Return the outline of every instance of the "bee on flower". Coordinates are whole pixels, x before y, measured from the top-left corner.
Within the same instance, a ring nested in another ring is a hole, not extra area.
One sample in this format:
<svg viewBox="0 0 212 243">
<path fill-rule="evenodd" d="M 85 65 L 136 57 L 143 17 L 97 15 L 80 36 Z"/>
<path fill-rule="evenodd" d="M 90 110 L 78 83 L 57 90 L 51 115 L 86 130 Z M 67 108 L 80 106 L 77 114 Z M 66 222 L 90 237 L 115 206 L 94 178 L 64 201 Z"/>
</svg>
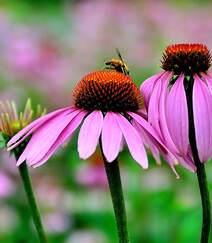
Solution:
<svg viewBox="0 0 212 243">
<path fill-rule="evenodd" d="M 113 70 L 113 69 L 117 71 L 126 74 L 124 75 L 129 75 L 129 69 L 125 62 L 124 62 L 120 53 L 118 49 L 117 48 L 117 52 L 119 59 L 113 58 L 110 60 L 105 62 L 106 68 L 104 69 L 109 69 Z"/>
<path fill-rule="evenodd" d="M 117 157 L 122 148 L 124 143 L 126 143 L 133 158 L 145 169 L 148 167 L 148 161 L 145 149 L 144 144 L 150 148 L 154 146 L 158 148 L 157 154 L 152 151 L 158 161 L 159 155 L 159 151 L 167 154 L 168 151 L 159 138 L 155 131 L 141 114 L 141 110 L 144 106 L 143 96 L 139 91 L 132 79 L 128 74 L 129 72 L 127 66 L 121 58 L 119 62 L 112 60 L 107 62 L 106 69 L 92 72 L 84 76 L 76 85 L 72 93 L 74 104 L 50 113 L 34 121 L 13 137 L 8 144 L 8 149 L 12 150 L 25 140 L 27 137 L 31 136 L 29 143 L 17 162 L 18 166 L 26 160 L 28 165 L 35 167 L 39 166 L 45 163 L 63 143 L 72 138 L 78 127 L 80 127 L 78 139 L 78 151 L 81 159 L 87 159 L 94 153 L 100 140 L 102 146 L 103 154 L 108 162 L 114 161 Z M 140 131 L 142 131 L 142 137 Z"/>
</svg>

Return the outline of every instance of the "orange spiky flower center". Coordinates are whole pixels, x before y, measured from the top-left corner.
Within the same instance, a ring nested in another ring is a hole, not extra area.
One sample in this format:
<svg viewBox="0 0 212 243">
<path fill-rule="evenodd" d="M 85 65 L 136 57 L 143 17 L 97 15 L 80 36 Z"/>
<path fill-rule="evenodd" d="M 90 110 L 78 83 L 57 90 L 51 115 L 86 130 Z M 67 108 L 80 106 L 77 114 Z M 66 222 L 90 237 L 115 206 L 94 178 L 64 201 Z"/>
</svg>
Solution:
<svg viewBox="0 0 212 243">
<path fill-rule="evenodd" d="M 212 61 L 210 52 L 206 46 L 202 44 L 175 44 L 167 47 L 163 53 L 163 57 L 161 61 L 162 65 L 162 68 L 167 71 L 171 71 L 175 73 L 173 74 L 178 74 L 183 73 L 186 75 L 190 75 L 195 73 L 206 72 L 209 68 L 211 65 L 211 61 Z"/>
<path fill-rule="evenodd" d="M 76 106 L 83 109 L 91 111 L 93 110 L 110 111 L 118 112 L 135 111 L 143 106 L 143 99 L 137 87 L 133 81 L 128 75 L 124 75 L 123 73 L 111 70 L 103 70 L 90 73 L 83 77 L 81 81 L 77 84 L 73 92 L 73 96 L 74 100 Z"/>
</svg>

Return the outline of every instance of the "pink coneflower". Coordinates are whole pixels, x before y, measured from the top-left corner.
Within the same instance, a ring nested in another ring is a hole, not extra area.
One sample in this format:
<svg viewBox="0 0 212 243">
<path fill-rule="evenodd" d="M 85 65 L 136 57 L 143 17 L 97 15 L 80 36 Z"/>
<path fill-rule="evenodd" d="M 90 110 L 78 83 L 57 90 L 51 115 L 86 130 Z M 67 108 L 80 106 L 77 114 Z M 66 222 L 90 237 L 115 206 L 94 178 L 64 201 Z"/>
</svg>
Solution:
<svg viewBox="0 0 212 243">
<path fill-rule="evenodd" d="M 81 81 L 76 86 L 73 92 L 74 105 L 64 108 L 58 110 L 48 114 L 43 117 L 36 120 L 13 137 L 8 144 L 10 150 L 16 147 L 28 137 L 32 136 L 26 148 L 17 162 L 17 166 L 26 160 L 29 165 L 35 167 L 39 166 L 46 162 L 53 154 L 58 147 L 72 137 L 77 128 L 82 124 L 79 134 L 78 141 L 78 151 L 81 159 L 88 159 L 94 152 L 101 136 L 103 153 L 108 162 L 114 161 L 122 148 L 123 142 L 125 141 L 133 158 L 144 168 L 148 168 L 148 162 L 143 140 L 136 128 L 139 127 L 153 144 L 159 145 L 161 149 L 165 149 L 152 128 L 144 118 L 140 115 L 139 110 L 144 106 L 142 97 L 138 89 L 132 80 L 131 77 L 115 70 L 103 70 L 90 73 L 83 77 Z M 148 146 L 151 148 L 151 144 Z"/>
<path fill-rule="evenodd" d="M 116 219 L 118 233 L 120 242 L 129 242 L 128 238 L 127 221 L 118 162 L 117 157 L 125 141 L 128 146 L 130 152 L 133 158 L 144 168 L 148 168 L 148 162 L 144 144 L 147 144 L 150 149 L 156 147 L 167 153 L 166 149 L 161 143 L 153 129 L 143 117 L 141 111 L 144 107 L 143 98 L 138 89 L 129 75 L 129 71 L 126 65 L 122 60 L 119 52 L 120 60 L 113 59 L 105 63 L 107 69 L 90 73 L 83 77 L 81 81 L 77 84 L 73 92 L 74 105 L 53 112 L 35 121 L 21 131 L 10 140 L 8 144 L 10 150 L 16 147 L 25 140 L 28 136 L 32 135 L 25 149 L 17 161 L 18 166 L 22 164 L 25 160 L 31 166 L 36 167 L 45 163 L 58 147 L 72 137 L 77 128 L 82 124 L 79 132 L 78 143 L 78 151 L 81 159 L 86 159 L 92 155 L 95 151 L 99 142 L 101 150 L 110 190 Z M 142 138 L 140 135 L 140 129 L 142 132 Z"/>
<path fill-rule="evenodd" d="M 211 55 L 207 47 L 201 44 L 178 44 L 169 46 L 165 50 L 162 61 L 162 67 L 165 71 L 161 73 L 157 74 L 145 81 L 141 87 L 141 91 L 144 95 L 145 103 L 148 110 L 148 120 L 157 131 L 160 138 L 167 146 L 177 159 L 181 163 L 188 168 L 196 172 L 198 180 L 202 204 L 202 209 L 203 217 L 202 222 L 201 243 L 208 243 L 211 222 L 210 207 L 210 200 L 204 163 L 212 157 L 212 88 L 212 77 L 208 70 L 211 65 Z M 170 160 L 169 155 L 165 159 Z"/>
<path fill-rule="evenodd" d="M 211 94 L 212 90 L 212 78 L 208 70 L 211 64 L 211 56 L 209 51 L 205 45 L 199 44 L 175 44 L 167 47 L 164 53 L 162 61 L 162 67 L 164 71 L 153 76 L 148 79 L 141 85 L 141 89 L 148 112 L 148 119 L 154 128 L 155 127 L 161 140 L 164 141 L 171 151 L 183 165 L 195 171 L 195 165 L 193 161 L 191 150 L 189 143 L 189 125 L 187 101 L 187 95 L 192 96 L 192 103 L 194 115 L 194 121 L 198 151 L 201 162 L 203 163 L 212 157 L 212 121 L 210 117 L 212 113 L 212 98 Z M 193 92 L 188 94 L 189 85 L 193 85 Z"/>
</svg>

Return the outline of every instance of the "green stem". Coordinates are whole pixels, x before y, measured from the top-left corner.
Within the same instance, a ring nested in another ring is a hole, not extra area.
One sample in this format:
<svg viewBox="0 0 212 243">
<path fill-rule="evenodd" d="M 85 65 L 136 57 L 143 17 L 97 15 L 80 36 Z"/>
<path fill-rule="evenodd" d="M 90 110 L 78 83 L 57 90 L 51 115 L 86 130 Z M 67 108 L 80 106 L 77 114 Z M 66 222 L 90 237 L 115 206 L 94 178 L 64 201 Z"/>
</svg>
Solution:
<svg viewBox="0 0 212 243">
<path fill-rule="evenodd" d="M 111 163 L 107 162 L 102 150 L 101 141 L 100 142 L 100 146 L 104 163 L 105 168 L 109 185 L 115 216 L 119 239 L 119 243 L 129 243 L 129 240 L 127 226 L 127 220 L 125 206 L 122 188 L 120 173 L 119 169 L 118 160 L 116 159 L 112 162 Z"/>
<path fill-rule="evenodd" d="M 193 95 L 193 86 L 194 80 L 190 79 L 189 85 L 186 91 L 188 107 L 189 123 L 189 139 L 193 157 L 197 170 L 196 172 L 197 174 L 198 181 L 201 199 L 202 205 L 202 213 L 203 215 L 202 220 L 201 243 L 208 243 L 209 239 L 210 230 L 211 224 L 211 215 L 210 200 L 209 193 L 205 168 L 204 164 L 200 161 L 198 153 L 196 140 L 195 131 L 194 119 L 193 110 L 192 93 Z"/>
<path fill-rule="evenodd" d="M 39 239 L 41 243 L 47 243 L 47 241 L 44 230 L 41 220 L 40 214 L 38 209 L 33 191 L 33 190 L 30 177 L 29 174 L 26 162 L 23 162 L 18 168 L 24 187 L 28 202 L 31 212 L 34 223 L 35 226 L 38 234 Z M 14 153 L 17 160 L 22 152 L 18 150 L 15 150 Z"/>
</svg>

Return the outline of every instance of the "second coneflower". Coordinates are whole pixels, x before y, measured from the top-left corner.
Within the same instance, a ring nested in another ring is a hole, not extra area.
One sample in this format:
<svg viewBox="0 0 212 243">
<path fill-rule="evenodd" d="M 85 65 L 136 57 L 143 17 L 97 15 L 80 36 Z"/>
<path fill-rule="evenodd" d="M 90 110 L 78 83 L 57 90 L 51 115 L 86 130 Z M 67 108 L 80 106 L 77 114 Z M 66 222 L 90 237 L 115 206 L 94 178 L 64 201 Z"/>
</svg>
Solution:
<svg viewBox="0 0 212 243">
<path fill-rule="evenodd" d="M 166 47 L 162 60 L 162 67 L 164 71 L 149 78 L 141 86 L 141 91 L 144 96 L 144 100 L 148 111 L 148 120 L 157 131 L 159 137 L 164 142 L 180 163 L 191 170 L 196 171 L 198 178 L 202 201 L 203 213 L 203 221 L 201 242 L 208 242 L 210 227 L 210 207 L 207 183 L 204 167 L 204 163 L 212 158 L 212 76 L 208 70 L 211 65 L 211 56 L 210 52 L 206 46 L 202 44 L 177 44 Z M 166 159 L 170 159 L 168 155 Z"/>
<path fill-rule="evenodd" d="M 125 209 L 118 164 L 117 157 L 125 141 L 133 158 L 144 168 L 148 168 L 148 160 L 144 145 L 145 143 L 151 149 L 152 146 L 159 148 L 160 151 L 166 152 L 166 148 L 162 144 L 152 128 L 139 112 L 144 107 L 143 98 L 135 84 L 128 74 L 129 72 L 127 67 L 122 60 L 113 59 L 106 63 L 106 69 L 90 73 L 83 77 L 76 86 L 73 92 L 74 105 L 55 111 L 36 120 L 13 137 L 8 144 L 9 150 L 14 148 L 24 141 L 27 137 L 31 136 L 26 148 L 18 160 L 17 165 L 19 165 L 26 160 L 27 164 L 34 167 L 40 166 L 44 163 L 51 157 L 58 147 L 72 137 L 74 133 L 80 125 L 82 123 L 79 133 L 78 142 L 78 150 L 80 158 L 86 159 L 94 153 L 99 141 L 101 148 L 111 193 L 117 222 L 120 242 L 128 242 L 128 238 Z M 142 130 L 144 135 L 142 138 L 138 130 Z"/>
</svg>

